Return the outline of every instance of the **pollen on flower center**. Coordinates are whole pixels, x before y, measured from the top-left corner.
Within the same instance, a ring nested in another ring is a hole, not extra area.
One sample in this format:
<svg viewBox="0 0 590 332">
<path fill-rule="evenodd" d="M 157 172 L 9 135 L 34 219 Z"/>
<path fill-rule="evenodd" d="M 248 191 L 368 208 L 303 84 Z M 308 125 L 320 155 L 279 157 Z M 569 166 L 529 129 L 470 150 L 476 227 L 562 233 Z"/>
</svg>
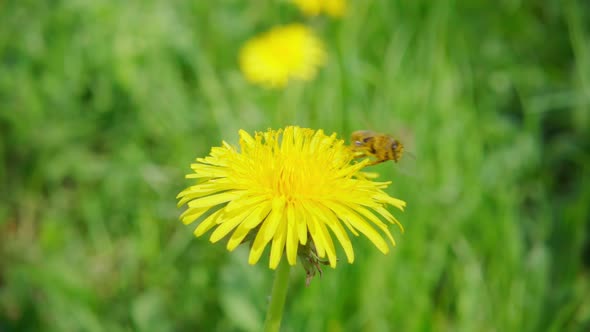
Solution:
<svg viewBox="0 0 590 332">
<path fill-rule="evenodd" d="M 282 196 L 286 197 L 287 202 L 293 201 L 293 198 L 301 195 L 300 188 L 297 184 L 297 180 L 298 174 L 293 174 L 295 173 L 292 167 L 287 166 L 281 169 L 277 178 L 275 191 L 275 195 Z"/>
<path fill-rule="evenodd" d="M 298 128 L 294 131 L 286 130 L 282 136 L 280 131 L 274 136 L 266 136 L 267 141 L 263 141 L 272 148 L 266 150 L 267 154 L 256 151 L 252 156 L 258 166 L 255 186 L 257 185 L 267 189 L 273 197 L 285 197 L 286 201 L 291 202 L 297 199 L 318 199 L 329 189 L 325 184 L 335 169 L 341 168 L 343 164 L 347 164 L 353 156 L 348 149 L 340 149 L 341 158 L 335 158 L 334 153 L 329 149 L 334 142 L 323 142 L 326 146 L 321 146 L 321 142 L 313 136 L 314 132 Z M 252 152 L 242 143 L 242 151 Z M 297 132 L 297 141 L 292 135 Z"/>
<path fill-rule="evenodd" d="M 299 199 L 308 199 L 312 198 L 318 194 L 318 190 L 321 185 L 321 180 L 310 176 L 312 173 L 303 165 L 294 160 L 287 160 L 283 160 L 283 163 L 277 171 L 277 175 L 273 182 L 273 194 L 276 196 L 284 196 L 289 203 Z"/>
</svg>

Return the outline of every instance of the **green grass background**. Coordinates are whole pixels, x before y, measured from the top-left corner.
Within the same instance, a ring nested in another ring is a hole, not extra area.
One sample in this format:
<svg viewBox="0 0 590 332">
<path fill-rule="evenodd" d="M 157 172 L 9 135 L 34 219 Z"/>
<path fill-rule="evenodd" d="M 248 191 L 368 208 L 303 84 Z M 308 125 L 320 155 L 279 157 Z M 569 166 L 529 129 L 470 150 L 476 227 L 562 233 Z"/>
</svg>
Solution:
<svg viewBox="0 0 590 332">
<path fill-rule="evenodd" d="M 400 165 L 388 163 L 374 167 L 383 180 L 394 180 L 388 192 L 408 202 L 406 213 L 395 212 L 407 231 L 396 235 L 398 246 L 384 256 L 365 238 L 353 238 L 357 258 L 352 266 L 342 260 L 335 271 L 329 268 L 306 289 L 302 267 L 293 268 L 282 331 L 590 331 L 590 3 L 586 1 L 499 0 L 492 2 L 461 0 L 353 1 L 345 19 L 305 19 L 285 1 L 192 0 L 62 1 L 0 1 L 0 331 L 260 331 L 273 276 L 265 259 L 258 266 L 247 265 L 247 247 L 228 254 L 223 245 L 211 245 L 206 237 L 194 239 L 192 229 L 179 223 L 175 195 L 191 182 L 184 179 L 191 161 L 222 141 L 237 142 L 237 129 L 252 131 L 295 124 L 348 136 L 353 130 L 367 128 L 400 136 L 413 156 Z M 329 47 L 329 60 L 314 82 L 290 85 L 285 91 L 271 91 L 246 84 L 237 67 L 237 53 L 242 42 L 275 24 L 304 21 L 316 29 Z"/>
</svg>

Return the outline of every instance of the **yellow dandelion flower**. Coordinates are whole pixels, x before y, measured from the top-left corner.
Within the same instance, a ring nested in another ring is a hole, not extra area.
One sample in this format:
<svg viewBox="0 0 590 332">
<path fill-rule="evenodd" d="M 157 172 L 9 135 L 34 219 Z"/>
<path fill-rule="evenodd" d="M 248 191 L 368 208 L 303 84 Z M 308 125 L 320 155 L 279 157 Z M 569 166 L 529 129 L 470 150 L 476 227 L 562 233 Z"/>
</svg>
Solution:
<svg viewBox="0 0 590 332">
<path fill-rule="evenodd" d="M 347 7 L 347 2 L 344 0 L 291 0 L 301 11 L 304 15 L 311 16 L 316 16 L 325 13 L 330 16 L 335 17 L 341 17 L 345 14 Z"/>
<path fill-rule="evenodd" d="M 311 247 L 316 255 L 321 258 L 327 257 L 330 266 L 335 268 L 337 260 L 333 237 L 341 244 L 350 264 L 354 261 L 353 247 L 346 229 L 356 236 L 362 233 L 383 253 L 389 252 L 389 246 L 377 229 L 387 236 L 394 246 L 396 242 L 384 221 L 401 226 L 394 216 L 386 209 L 387 204 L 403 210 L 406 203 L 383 192 L 390 182 L 375 182 L 366 177 L 361 170 L 370 161 L 353 162 L 353 151 L 334 135 L 326 136 L 323 131 L 290 126 L 282 130 L 271 130 L 255 133 L 254 137 L 241 129 L 240 134 L 239 149 L 225 142 L 219 147 L 213 147 L 208 157 L 198 159 L 191 166 L 194 172 L 186 177 L 200 180 L 197 184 L 187 188 L 178 195 L 179 205 L 188 204 L 188 209 L 179 217 L 186 225 L 206 215 L 195 230 L 197 238 L 214 228 L 209 240 L 214 243 L 231 234 L 227 243 L 227 250 L 232 251 L 250 235 L 252 240 L 248 263 L 256 264 L 270 242 L 270 268 L 275 270 L 285 252 L 289 265 L 295 265 L 298 251 Z"/>
<path fill-rule="evenodd" d="M 267 32 L 248 41 L 241 50 L 239 56 L 240 67 L 246 79 L 253 83 L 271 87 L 284 87 L 290 79 L 294 79 L 307 81 L 313 79 L 317 73 L 319 67 L 324 63 L 326 55 L 323 44 L 311 29 L 301 24 L 293 24 L 289 25 L 276 27 Z"/>
<path fill-rule="evenodd" d="M 346 1 L 344 0 L 324 0 L 324 11 L 329 15 L 333 17 L 342 17 L 346 13 L 347 5 Z"/>
</svg>

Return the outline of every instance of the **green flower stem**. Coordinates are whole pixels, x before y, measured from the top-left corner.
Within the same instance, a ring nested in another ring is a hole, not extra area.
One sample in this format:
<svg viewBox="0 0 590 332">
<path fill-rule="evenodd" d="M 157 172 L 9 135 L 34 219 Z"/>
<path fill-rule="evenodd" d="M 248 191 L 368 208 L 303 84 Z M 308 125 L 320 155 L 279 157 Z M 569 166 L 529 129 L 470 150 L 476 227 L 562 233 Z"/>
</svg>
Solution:
<svg viewBox="0 0 590 332">
<path fill-rule="evenodd" d="M 279 264 L 275 273 L 275 278 L 273 284 L 272 291 L 264 325 L 264 332 L 278 332 L 280 327 L 281 320 L 285 301 L 287 292 L 290 268 L 290 266 L 286 261 Z"/>
</svg>

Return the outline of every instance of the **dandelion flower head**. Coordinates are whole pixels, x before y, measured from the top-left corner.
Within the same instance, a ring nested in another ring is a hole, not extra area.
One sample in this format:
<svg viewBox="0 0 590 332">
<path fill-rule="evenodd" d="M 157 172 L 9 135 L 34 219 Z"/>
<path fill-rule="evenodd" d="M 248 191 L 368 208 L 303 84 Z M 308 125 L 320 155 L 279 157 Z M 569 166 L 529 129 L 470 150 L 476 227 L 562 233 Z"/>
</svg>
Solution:
<svg viewBox="0 0 590 332">
<path fill-rule="evenodd" d="M 278 26 L 246 42 L 239 54 L 239 62 L 242 71 L 247 80 L 253 83 L 276 88 L 284 87 L 290 79 L 308 81 L 314 78 L 320 66 L 324 63 L 326 55 L 322 41 L 315 35 L 311 29 L 301 24 L 292 24 L 284 26 Z"/>
<path fill-rule="evenodd" d="M 301 11 L 304 14 L 308 16 L 316 16 L 325 13 L 330 16 L 335 17 L 341 17 L 345 14 L 347 6 L 346 0 L 291 0 Z"/>
<path fill-rule="evenodd" d="M 179 217 L 186 224 L 202 219 L 195 231 L 195 236 L 200 236 L 214 228 L 209 240 L 214 243 L 229 235 L 227 249 L 232 251 L 250 235 L 253 239 L 249 254 L 249 264 L 257 264 L 266 247 L 270 244 L 270 269 L 276 269 L 284 253 L 290 265 L 295 265 L 299 247 L 312 242 L 319 258 L 327 257 L 330 267 L 336 267 L 337 259 L 333 236 L 340 243 L 350 264 L 354 261 L 354 252 L 348 233 L 358 236 L 362 232 L 382 253 L 388 253 L 389 247 L 382 234 L 388 237 L 394 246 L 395 242 L 387 223 L 400 225 L 394 216 L 386 209 L 387 204 L 403 210 L 406 202 L 389 196 L 384 190 L 390 182 L 376 182 L 363 175 L 362 169 L 370 161 L 353 162 L 353 151 L 333 134 L 329 136 L 322 131 L 290 126 L 282 130 L 271 130 L 255 133 L 254 137 L 241 129 L 239 133 L 239 149 L 225 142 L 219 147 L 213 147 L 209 156 L 197 159 L 191 166 L 194 172 L 186 177 L 197 179 L 198 183 L 185 189 L 178 195 L 179 205 L 188 204 L 188 209 Z"/>
</svg>

